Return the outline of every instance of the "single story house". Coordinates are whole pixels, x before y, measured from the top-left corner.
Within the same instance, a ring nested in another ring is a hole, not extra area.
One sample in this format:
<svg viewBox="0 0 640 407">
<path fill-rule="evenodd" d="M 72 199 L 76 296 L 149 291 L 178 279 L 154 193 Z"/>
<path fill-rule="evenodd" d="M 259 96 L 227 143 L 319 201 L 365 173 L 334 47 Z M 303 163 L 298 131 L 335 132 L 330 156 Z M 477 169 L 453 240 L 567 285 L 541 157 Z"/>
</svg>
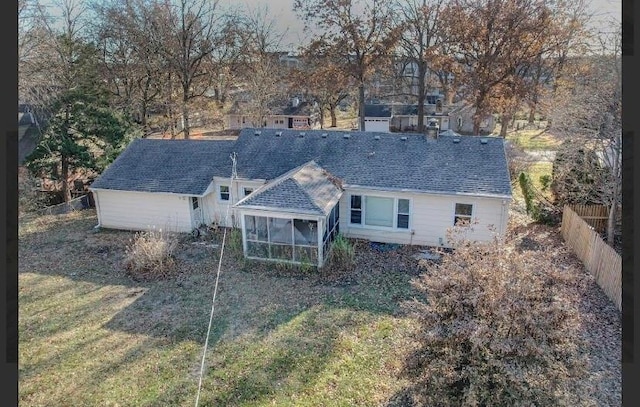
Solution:
<svg viewBox="0 0 640 407">
<path fill-rule="evenodd" d="M 473 116 L 475 112 L 474 108 L 470 105 L 466 104 L 457 107 L 449 112 L 450 122 L 450 128 L 457 132 L 465 134 L 473 134 Z M 490 114 L 486 114 L 482 119 L 480 123 L 480 133 L 489 134 L 495 130 L 496 124 L 494 116 Z"/>
<path fill-rule="evenodd" d="M 395 132 L 418 131 L 418 105 L 396 104 L 365 104 L 365 131 Z M 425 105 L 424 116 L 424 123 L 425 127 L 431 120 L 437 122 L 440 130 L 449 130 L 449 117 L 447 113 L 442 113 L 442 109 L 436 110 L 435 105 L 431 106 Z"/>
<path fill-rule="evenodd" d="M 307 131 L 264 129 L 243 129 L 236 140 L 207 141 L 201 140 L 160 140 L 136 139 L 104 172 L 92 185 L 100 227 L 136 230 L 159 228 L 186 232 L 200 225 L 213 223 L 241 228 L 245 257 L 295 263 L 306 262 L 322 265 L 337 234 L 380 242 L 448 247 L 447 230 L 460 220 L 475 221 L 473 227 L 465 229 L 469 238 L 481 241 L 489 241 L 495 233 L 505 233 L 512 190 L 502 138 L 452 135 L 442 135 L 434 138 L 419 134 L 392 134 L 379 132 Z"/>
<path fill-rule="evenodd" d="M 239 102 L 235 102 L 226 116 L 226 129 L 238 129 L 260 127 L 278 129 L 310 129 L 316 126 L 317 121 L 317 114 L 313 105 L 309 102 L 301 101 L 297 98 L 293 98 L 287 105 L 281 106 L 271 106 L 268 114 L 261 118 L 251 114 L 248 107 L 247 103 Z"/>
</svg>

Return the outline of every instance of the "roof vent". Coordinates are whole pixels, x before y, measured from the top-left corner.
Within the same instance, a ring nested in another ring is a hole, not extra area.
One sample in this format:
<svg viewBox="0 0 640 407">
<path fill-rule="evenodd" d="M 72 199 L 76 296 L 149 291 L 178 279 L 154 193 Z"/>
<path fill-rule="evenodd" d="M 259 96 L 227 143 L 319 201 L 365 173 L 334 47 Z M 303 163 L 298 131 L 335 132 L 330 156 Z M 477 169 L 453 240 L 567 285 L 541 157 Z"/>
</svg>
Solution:
<svg viewBox="0 0 640 407">
<path fill-rule="evenodd" d="M 323 138 L 327 138 L 328 134 L 329 133 L 322 133 L 321 136 Z"/>
<path fill-rule="evenodd" d="M 255 136 L 259 136 L 261 133 L 262 132 L 258 130 L 257 129 L 254 133 Z"/>
<path fill-rule="evenodd" d="M 279 131 L 275 133 L 276 138 L 277 137 L 280 137 L 282 135 L 282 131 Z"/>
<path fill-rule="evenodd" d="M 488 139 L 486 138 L 481 138 L 480 141 L 481 144 L 486 144 L 488 143 Z"/>
<path fill-rule="evenodd" d="M 350 134 L 349 133 L 345 133 L 343 136 L 344 139 L 348 139 L 350 138 Z"/>
<path fill-rule="evenodd" d="M 306 133 L 304 132 L 300 132 L 299 135 L 300 138 L 303 138 L 304 137 Z"/>
<path fill-rule="evenodd" d="M 458 137 L 454 137 L 453 139 L 453 143 L 458 143 L 460 142 L 460 138 Z"/>
<path fill-rule="evenodd" d="M 405 141 L 407 140 L 407 137 L 406 136 L 402 136 L 401 138 L 400 136 L 400 140 Z"/>
<path fill-rule="evenodd" d="M 376 140 L 380 140 L 380 136 L 379 135 L 375 135 L 374 138 Z"/>
</svg>

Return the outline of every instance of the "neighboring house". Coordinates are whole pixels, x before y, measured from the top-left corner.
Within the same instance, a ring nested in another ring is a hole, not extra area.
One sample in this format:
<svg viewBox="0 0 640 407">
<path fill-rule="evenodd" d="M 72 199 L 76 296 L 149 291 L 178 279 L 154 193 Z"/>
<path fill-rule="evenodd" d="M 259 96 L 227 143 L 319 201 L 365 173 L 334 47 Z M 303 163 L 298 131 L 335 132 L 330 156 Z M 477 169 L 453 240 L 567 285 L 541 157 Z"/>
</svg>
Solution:
<svg viewBox="0 0 640 407">
<path fill-rule="evenodd" d="M 495 233 L 502 234 L 506 229 L 511 192 L 504 142 L 501 138 L 448 135 L 431 138 L 418 134 L 397 135 L 366 132 L 270 130 L 243 129 L 236 141 L 156 140 L 139 139 L 134 141 L 92 185 L 100 227 L 137 230 L 159 228 L 186 232 L 200 224 L 214 223 L 241 228 L 245 257 L 290 262 L 310 261 L 320 266 L 326 258 L 333 239 L 339 232 L 348 237 L 384 242 L 448 247 L 447 231 L 457 220 L 478 221 L 473 227 L 463 229 L 471 240 L 489 241 Z"/>
<path fill-rule="evenodd" d="M 418 115 L 417 113 L 418 105 L 392 104 L 365 104 L 365 130 L 370 131 L 393 132 L 411 132 L 418 131 Z M 434 121 L 438 123 L 440 130 L 449 130 L 449 116 L 443 111 L 447 111 L 439 104 L 433 105 L 425 105 L 424 116 L 424 125 L 427 126 L 430 121 Z"/>
<path fill-rule="evenodd" d="M 457 132 L 465 134 L 473 134 L 473 116 L 475 111 L 471 105 L 463 105 L 454 109 L 449 112 L 450 122 L 450 128 Z M 496 126 L 495 119 L 491 113 L 482 118 L 480 125 L 480 132 L 484 134 L 489 134 L 494 131 Z"/>
<path fill-rule="evenodd" d="M 310 102 L 302 102 L 297 98 L 293 98 L 288 105 L 271 107 L 270 113 L 263 118 L 256 117 L 250 113 L 246 103 L 238 101 L 234 103 L 226 117 L 226 129 L 238 129 L 260 127 L 276 129 L 310 129 L 316 125 L 317 117 L 314 107 Z"/>
<path fill-rule="evenodd" d="M 390 125 L 392 113 L 390 105 L 384 104 L 365 104 L 364 115 L 365 113 L 365 131 L 386 132 L 390 132 Z"/>
</svg>

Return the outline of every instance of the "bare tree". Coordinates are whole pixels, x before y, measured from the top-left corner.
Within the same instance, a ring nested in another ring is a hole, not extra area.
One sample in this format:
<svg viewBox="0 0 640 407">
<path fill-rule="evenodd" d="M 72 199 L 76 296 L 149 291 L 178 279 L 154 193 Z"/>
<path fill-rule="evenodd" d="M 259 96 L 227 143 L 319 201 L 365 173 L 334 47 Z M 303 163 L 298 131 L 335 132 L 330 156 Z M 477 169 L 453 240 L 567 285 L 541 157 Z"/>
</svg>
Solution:
<svg viewBox="0 0 640 407">
<path fill-rule="evenodd" d="M 153 0 L 116 0 L 110 3 L 97 3 L 92 6 L 97 16 L 94 26 L 94 36 L 102 51 L 102 64 L 105 76 L 113 93 L 115 106 L 134 116 L 143 126 L 147 127 L 147 113 L 151 105 L 158 101 L 167 75 L 167 61 L 163 59 L 158 43 L 151 36 L 152 23 L 161 18 L 155 14 L 164 11 Z"/>
<path fill-rule="evenodd" d="M 445 0 L 400 0 L 396 6 L 400 20 L 398 23 L 403 29 L 399 44 L 407 63 L 416 66 L 411 71 L 410 79 L 417 78 L 417 92 L 411 95 L 417 98 L 418 129 L 422 130 L 424 125 L 424 105 L 429 88 L 428 79 L 432 69 L 437 67 L 438 57 L 440 46 L 445 41 L 439 28 L 440 12 L 443 7 Z"/>
<path fill-rule="evenodd" d="M 482 117 L 492 112 L 495 107 L 495 102 L 500 100 L 499 90 L 510 98 L 518 98 L 519 88 L 519 73 L 540 56 L 546 54 L 552 47 L 548 40 L 554 28 L 553 11 L 546 0 L 484 0 L 480 1 L 454 0 L 443 14 L 442 26 L 446 37 L 452 41 L 454 54 L 465 67 L 462 77 L 463 83 L 473 102 L 474 112 L 474 133 L 478 134 Z"/>
<path fill-rule="evenodd" d="M 573 162 L 577 161 L 578 154 L 590 154 L 597 157 L 597 161 L 585 160 L 590 166 L 586 169 L 590 178 L 588 193 L 610 210 L 607 227 L 607 243 L 613 246 L 618 209 L 622 201 L 622 186 L 621 163 L 622 156 L 621 91 L 621 28 L 618 22 L 612 22 L 612 31 L 597 34 L 598 48 L 590 55 L 575 58 L 580 63 L 587 66 L 589 70 L 582 70 L 580 75 L 556 92 L 555 100 L 556 109 L 551 113 L 552 123 L 551 131 L 556 135 L 571 140 L 572 148 L 568 151 L 567 160 Z M 581 180 L 566 176 L 561 182 L 575 183 Z"/>
<path fill-rule="evenodd" d="M 158 15 L 158 19 L 152 23 L 151 30 L 158 49 L 167 61 L 169 68 L 176 78 L 179 86 L 180 94 L 180 106 L 182 118 L 182 127 L 185 139 L 189 139 L 190 131 L 190 111 L 189 106 L 192 101 L 202 96 L 208 89 L 211 83 L 211 75 L 207 68 L 206 62 L 213 50 L 221 16 L 217 11 L 218 1 L 200 0 L 180 0 L 175 4 L 169 0 L 165 0 L 161 4 L 164 9 L 164 13 Z"/>
<path fill-rule="evenodd" d="M 322 49 L 316 48 L 317 43 L 312 43 L 302 51 L 302 64 L 301 68 L 297 69 L 292 76 L 293 85 L 298 88 L 304 90 L 318 105 L 321 129 L 325 127 L 325 112 L 328 108 L 331 120 L 331 127 L 337 127 L 337 118 L 336 111 L 340 103 L 350 95 L 349 91 L 351 79 L 347 72 L 345 72 L 332 50 Z"/>
<path fill-rule="evenodd" d="M 284 103 L 287 87 L 285 83 L 286 71 L 279 60 L 279 50 L 284 36 L 286 32 L 282 32 L 277 29 L 277 21 L 270 14 L 270 9 L 266 6 L 252 9 L 242 16 L 240 29 L 242 45 L 242 54 L 240 71 L 242 82 L 245 86 L 247 102 L 244 108 L 246 112 L 251 118 L 253 127 L 264 127 L 267 114 L 271 114 L 271 108 L 275 105 Z"/>
<path fill-rule="evenodd" d="M 315 39 L 330 45 L 337 50 L 343 65 L 356 82 L 358 89 L 359 129 L 363 131 L 365 127 L 364 118 L 365 86 L 370 78 L 376 64 L 390 55 L 399 38 L 400 29 L 394 26 L 391 10 L 387 3 L 381 0 L 362 1 L 354 0 L 296 0 L 294 4 L 294 10 L 306 20 L 307 24 L 311 23 L 325 32 Z"/>
</svg>

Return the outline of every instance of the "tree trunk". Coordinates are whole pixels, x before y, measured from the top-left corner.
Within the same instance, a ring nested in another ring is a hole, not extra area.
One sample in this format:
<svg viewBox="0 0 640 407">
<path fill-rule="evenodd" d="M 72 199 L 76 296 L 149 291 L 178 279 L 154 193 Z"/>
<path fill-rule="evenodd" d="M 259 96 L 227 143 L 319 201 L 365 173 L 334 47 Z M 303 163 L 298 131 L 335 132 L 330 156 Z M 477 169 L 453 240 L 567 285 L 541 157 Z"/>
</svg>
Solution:
<svg viewBox="0 0 640 407">
<path fill-rule="evenodd" d="M 417 128 L 418 132 L 422 132 L 424 128 L 424 104 L 426 96 L 425 93 L 425 87 L 426 67 L 423 63 L 418 66 L 418 100 L 417 113 L 418 117 Z"/>
<path fill-rule="evenodd" d="M 475 102 L 473 107 L 475 110 L 473 114 L 473 135 L 480 135 L 480 125 L 482 120 L 484 100 L 486 99 L 487 95 L 487 91 L 481 90 L 478 95 Z"/>
<path fill-rule="evenodd" d="M 71 195 L 68 181 L 69 175 L 69 161 L 67 155 L 62 155 L 61 160 L 62 168 L 61 172 L 62 184 L 62 192 L 64 200 L 67 203 L 71 201 Z"/>
<path fill-rule="evenodd" d="M 530 107 L 529 113 L 528 122 L 532 126 L 535 120 L 536 109 L 535 104 L 532 104 Z"/>
<path fill-rule="evenodd" d="M 479 135 L 480 131 L 480 124 L 481 120 L 480 115 L 477 110 L 476 111 L 473 115 L 473 135 Z"/>
<path fill-rule="evenodd" d="M 612 247 L 614 247 L 615 240 L 615 229 L 617 213 L 616 214 L 617 209 L 617 205 L 614 200 L 614 203 L 609 206 L 609 214 L 607 222 L 607 244 Z"/>
<path fill-rule="evenodd" d="M 336 111 L 337 105 L 332 105 L 334 104 L 330 105 L 330 109 L 331 125 L 333 128 L 337 127 L 337 118 Z"/>
<path fill-rule="evenodd" d="M 324 106 L 320 106 L 319 109 L 319 114 L 320 128 L 323 129 L 324 129 L 324 123 L 325 113 Z"/>
<path fill-rule="evenodd" d="M 184 100 L 183 98 L 182 109 L 183 129 L 184 135 L 184 139 L 189 139 L 190 137 L 190 131 L 189 114 L 187 102 L 186 97 Z"/>
<path fill-rule="evenodd" d="M 361 80 L 358 88 L 359 92 L 359 130 L 361 131 L 365 131 L 365 99 L 364 84 Z"/>
<path fill-rule="evenodd" d="M 511 119 L 511 115 L 507 113 L 503 113 L 501 117 L 501 126 L 500 137 L 505 138 L 506 138 L 508 126 Z"/>
</svg>

